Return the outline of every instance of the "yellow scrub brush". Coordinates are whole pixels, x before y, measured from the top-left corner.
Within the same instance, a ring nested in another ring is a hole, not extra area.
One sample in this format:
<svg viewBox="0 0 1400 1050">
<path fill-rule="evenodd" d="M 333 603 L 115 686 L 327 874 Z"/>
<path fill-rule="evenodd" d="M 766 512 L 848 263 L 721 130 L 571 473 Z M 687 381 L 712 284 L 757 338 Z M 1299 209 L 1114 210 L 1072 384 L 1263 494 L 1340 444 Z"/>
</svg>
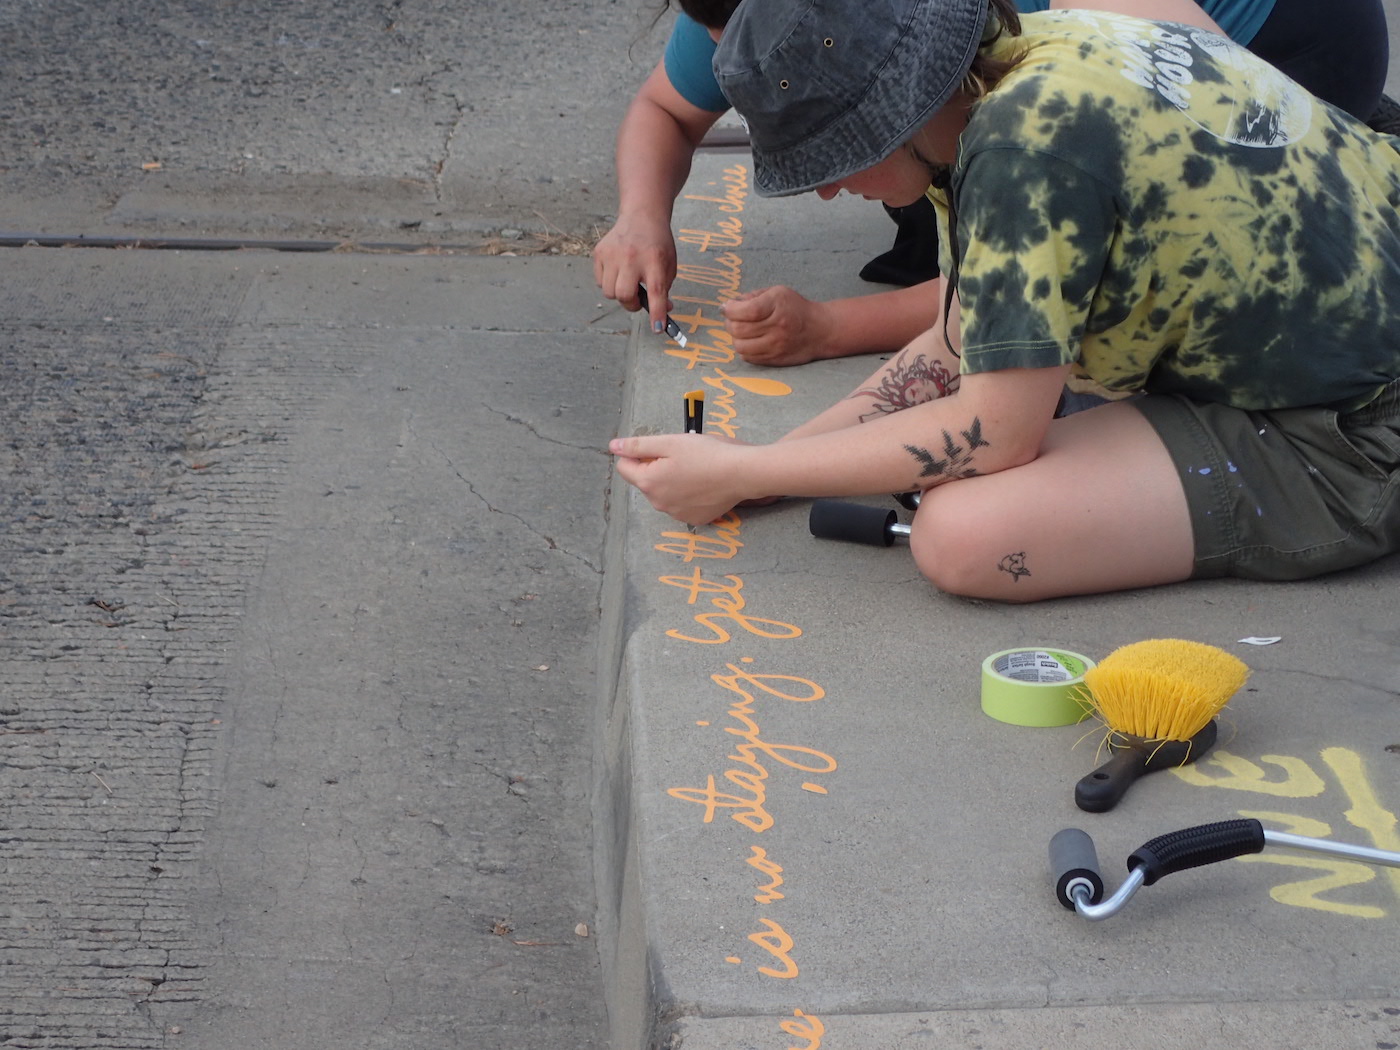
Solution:
<svg viewBox="0 0 1400 1050">
<path fill-rule="evenodd" d="M 1193 762 L 1214 744 L 1217 733 L 1216 716 L 1249 676 L 1249 667 L 1232 654 L 1202 643 L 1176 639 L 1139 641 L 1115 650 L 1085 674 L 1083 701 L 1109 730 L 1108 745 L 1113 754 L 1109 761 L 1079 781 L 1075 789 L 1075 803 L 1084 811 L 1103 812 L 1113 808 L 1140 775 Z"/>
</svg>

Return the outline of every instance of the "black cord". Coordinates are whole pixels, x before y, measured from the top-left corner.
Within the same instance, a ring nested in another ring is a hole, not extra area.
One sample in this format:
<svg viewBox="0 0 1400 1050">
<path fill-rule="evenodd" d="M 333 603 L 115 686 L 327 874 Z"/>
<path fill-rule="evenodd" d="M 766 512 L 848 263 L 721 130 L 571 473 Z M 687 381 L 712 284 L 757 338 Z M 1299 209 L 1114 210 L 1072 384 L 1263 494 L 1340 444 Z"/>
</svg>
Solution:
<svg viewBox="0 0 1400 1050">
<path fill-rule="evenodd" d="M 948 235 L 951 264 L 946 279 L 943 309 L 943 332 L 945 344 L 954 357 L 960 359 L 961 355 L 952 343 L 948 331 L 951 304 L 956 291 L 960 268 L 960 248 L 957 230 L 957 215 L 951 179 L 951 167 L 946 165 L 936 166 L 929 163 L 914 149 L 914 155 L 929 166 L 931 185 L 945 195 L 948 213 Z"/>
</svg>

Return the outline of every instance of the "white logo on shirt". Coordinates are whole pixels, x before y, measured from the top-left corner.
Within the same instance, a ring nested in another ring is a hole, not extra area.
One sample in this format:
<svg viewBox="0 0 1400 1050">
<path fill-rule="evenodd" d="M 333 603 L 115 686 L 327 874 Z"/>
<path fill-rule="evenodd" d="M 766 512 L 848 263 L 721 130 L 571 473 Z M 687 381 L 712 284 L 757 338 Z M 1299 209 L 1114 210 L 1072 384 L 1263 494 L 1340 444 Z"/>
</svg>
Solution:
<svg viewBox="0 0 1400 1050">
<path fill-rule="evenodd" d="M 1295 141 L 1309 130 L 1314 103 L 1307 91 L 1273 67 L 1221 35 L 1178 24 L 1146 22 L 1128 17 L 1096 13 L 1085 15 L 1085 20 L 1098 24 L 1100 31 L 1114 42 L 1116 55 L 1122 60 L 1120 75 L 1153 93 L 1181 111 L 1201 129 L 1221 140 L 1249 147 L 1280 147 Z M 1225 69 L 1239 89 L 1234 98 L 1223 98 L 1217 84 L 1198 84 L 1195 68 L 1201 58 Z"/>
</svg>

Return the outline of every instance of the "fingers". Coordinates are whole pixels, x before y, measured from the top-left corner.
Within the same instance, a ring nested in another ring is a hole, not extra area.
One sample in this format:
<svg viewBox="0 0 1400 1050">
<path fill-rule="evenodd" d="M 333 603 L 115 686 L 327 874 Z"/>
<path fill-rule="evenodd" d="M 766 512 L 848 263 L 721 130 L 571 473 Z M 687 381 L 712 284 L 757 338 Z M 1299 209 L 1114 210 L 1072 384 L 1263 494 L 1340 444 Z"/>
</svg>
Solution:
<svg viewBox="0 0 1400 1050">
<path fill-rule="evenodd" d="M 609 443 L 608 451 L 617 458 L 618 466 L 624 477 L 635 484 L 633 478 L 628 476 L 628 471 L 635 472 L 635 467 L 674 457 L 686 447 L 678 443 L 693 440 L 701 436 L 690 434 L 662 434 L 613 438 Z M 712 440 L 712 435 L 705 435 L 703 440 Z"/>
<path fill-rule="evenodd" d="M 632 460 L 654 459 L 661 453 L 655 449 L 657 444 L 663 440 L 665 436 L 634 436 L 613 438 L 609 443 L 608 451 L 621 459 Z"/>
<path fill-rule="evenodd" d="M 630 312 L 643 309 L 643 285 L 648 292 L 646 308 L 653 328 L 659 331 L 670 306 L 669 289 L 675 274 L 675 246 L 668 226 L 645 223 L 621 221 L 598 242 L 593 254 L 595 280 L 603 296 L 615 300 Z"/>
<path fill-rule="evenodd" d="M 703 524 L 713 520 L 734 506 L 743 493 L 734 491 L 733 443 L 717 441 L 713 437 L 691 434 L 672 434 L 615 438 L 609 444 L 618 474 L 642 493 L 655 509 L 690 524 Z"/>
<path fill-rule="evenodd" d="M 772 286 L 726 304 L 726 329 L 730 334 L 734 351 L 748 363 L 766 366 L 788 366 L 806 363 L 814 357 L 806 329 L 811 303 L 794 290 L 785 286 Z"/>
<path fill-rule="evenodd" d="M 665 318 L 671 307 L 671 303 L 668 297 L 670 278 L 662 272 L 654 272 L 645 281 L 649 317 L 652 330 L 658 333 L 664 330 Z"/>
<path fill-rule="evenodd" d="M 787 366 L 803 364 L 825 355 L 824 347 L 832 335 L 826 304 L 807 299 L 790 287 L 778 285 L 763 289 L 725 304 L 726 329 L 731 337 L 734 351 L 748 363 L 769 366 Z"/>
<path fill-rule="evenodd" d="M 766 367 L 787 367 L 805 364 L 815 360 L 817 355 L 804 344 L 791 342 L 777 337 L 765 336 L 758 338 L 746 340 L 737 339 L 732 342 L 732 348 L 737 355 L 748 364 Z"/>
<path fill-rule="evenodd" d="M 663 266 L 659 266 L 637 277 L 620 276 L 615 283 L 615 293 L 612 297 L 630 311 L 647 310 L 650 326 L 654 332 L 662 332 L 665 326 L 665 319 L 672 305 L 668 295 L 671 276 Z"/>
<path fill-rule="evenodd" d="M 732 332 L 735 325 L 746 325 L 760 323 L 769 318 L 773 313 L 780 289 L 776 287 L 767 287 L 724 301 L 721 310 Z"/>
</svg>

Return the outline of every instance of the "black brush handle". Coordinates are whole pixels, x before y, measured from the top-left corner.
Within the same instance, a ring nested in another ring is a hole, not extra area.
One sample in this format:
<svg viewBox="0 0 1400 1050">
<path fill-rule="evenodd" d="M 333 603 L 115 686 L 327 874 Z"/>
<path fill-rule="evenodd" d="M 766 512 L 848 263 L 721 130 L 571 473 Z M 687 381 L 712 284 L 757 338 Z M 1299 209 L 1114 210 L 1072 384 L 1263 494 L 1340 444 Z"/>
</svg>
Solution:
<svg viewBox="0 0 1400 1050">
<path fill-rule="evenodd" d="M 1127 862 L 1128 870 L 1144 869 L 1144 885 L 1150 886 L 1166 874 L 1262 851 L 1266 844 L 1262 824 L 1253 818 L 1242 818 L 1182 829 L 1152 839 L 1131 854 Z"/>
<path fill-rule="evenodd" d="M 1113 808 L 1122 798 L 1135 781 L 1147 771 L 1149 754 L 1141 748 L 1129 747 L 1115 752 L 1110 759 L 1094 771 L 1081 779 L 1076 785 L 1074 795 L 1076 804 L 1082 811 L 1098 813 L 1105 812 Z"/>
<path fill-rule="evenodd" d="M 1135 781 L 1144 774 L 1179 766 L 1195 761 L 1213 746 L 1217 737 L 1217 725 L 1213 718 L 1188 740 L 1143 741 L 1137 738 L 1110 737 L 1110 745 L 1115 757 L 1082 779 L 1076 787 L 1075 797 L 1078 807 L 1089 812 L 1104 812 L 1112 808 Z M 1125 754 L 1138 755 L 1136 760 L 1123 758 Z"/>
</svg>

